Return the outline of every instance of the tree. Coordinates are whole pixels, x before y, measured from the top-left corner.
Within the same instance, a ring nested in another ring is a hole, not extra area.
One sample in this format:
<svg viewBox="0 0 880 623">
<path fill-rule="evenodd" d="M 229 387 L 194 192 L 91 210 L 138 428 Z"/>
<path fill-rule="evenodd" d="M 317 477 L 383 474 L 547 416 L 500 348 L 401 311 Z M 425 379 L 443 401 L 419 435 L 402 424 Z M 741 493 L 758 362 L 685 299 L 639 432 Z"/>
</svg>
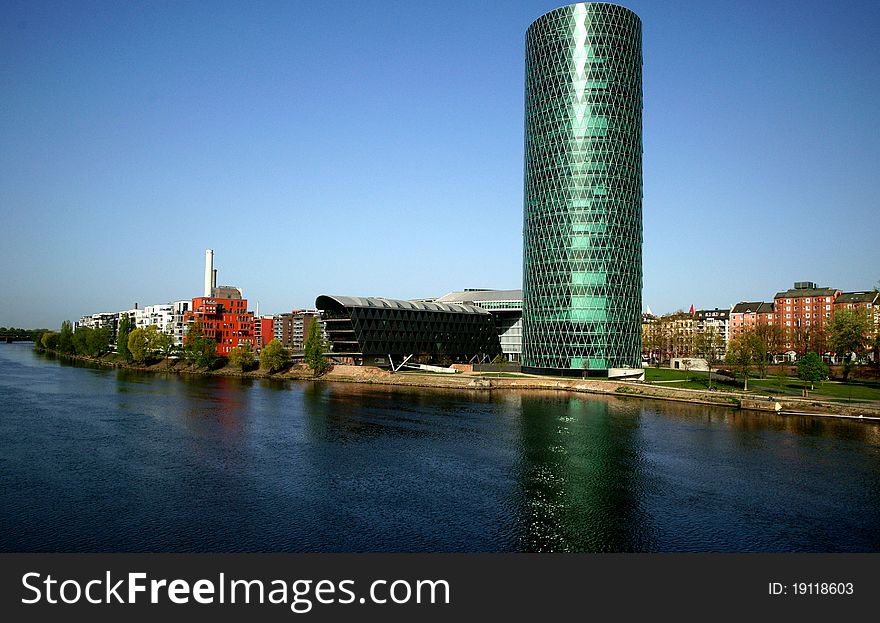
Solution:
<svg viewBox="0 0 880 623">
<path fill-rule="evenodd" d="M 94 357 L 99 357 L 104 355 L 110 351 L 110 329 L 106 327 L 102 327 L 97 329 L 93 329 L 87 336 L 87 349 L 90 355 Z"/>
<path fill-rule="evenodd" d="M 243 342 L 231 349 L 229 355 L 229 363 L 240 368 L 243 373 L 253 368 L 256 361 L 254 351 L 250 342 Z"/>
<path fill-rule="evenodd" d="M 290 360 L 290 353 L 281 343 L 278 339 L 274 339 L 267 344 L 263 348 L 260 355 L 260 368 L 268 370 L 271 373 L 279 370 L 286 366 Z M 308 340 L 305 346 L 308 350 Z"/>
<path fill-rule="evenodd" d="M 175 349 L 174 341 L 172 335 L 158 329 L 152 337 L 152 348 L 155 354 L 156 355 L 164 359 L 168 358 L 174 353 Z"/>
<path fill-rule="evenodd" d="M 309 331 L 304 346 L 304 360 L 316 377 L 326 373 L 330 366 L 326 358 L 324 353 L 328 350 L 328 346 L 321 332 L 320 324 L 317 319 L 313 319 L 309 327 Z"/>
<path fill-rule="evenodd" d="M 82 326 L 77 328 L 73 335 L 73 341 L 75 348 L 77 354 L 92 357 L 100 357 L 109 351 L 110 332 L 108 328 L 102 328 L 94 329 Z"/>
<path fill-rule="evenodd" d="M 749 335 L 746 333 L 737 335 L 730 340 L 728 346 L 725 361 L 733 370 L 734 374 L 738 374 L 743 377 L 744 385 L 744 389 L 748 391 L 748 376 L 754 362 L 754 355 L 755 351 L 753 341 Z"/>
<path fill-rule="evenodd" d="M 492 359 L 492 364 L 502 366 L 505 364 L 506 360 L 505 355 L 504 357 L 503 353 L 499 353 Z"/>
<path fill-rule="evenodd" d="M 123 312 L 120 319 L 117 334 L 117 354 L 126 361 L 131 361 L 131 354 L 128 348 L 128 341 L 131 330 L 131 322 L 128 313 Z"/>
<path fill-rule="evenodd" d="M 852 367 L 856 361 L 866 353 L 866 334 L 868 330 L 868 322 L 865 314 L 859 311 L 845 309 L 835 313 L 829 323 L 828 330 L 829 344 L 833 352 L 842 359 L 843 367 L 843 381 L 847 380 Z"/>
<path fill-rule="evenodd" d="M 73 342 L 76 353 L 80 355 L 89 355 L 89 351 L 88 340 L 92 330 L 90 327 L 81 326 L 76 329 L 73 334 Z"/>
<path fill-rule="evenodd" d="M 797 354 L 799 358 L 804 356 L 810 352 L 822 353 L 826 352 L 827 338 L 826 329 L 821 325 L 806 325 L 802 324 L 794 327 L 791 332 L 791 340 L 793 349 Z"/>
<path fill-rule="evenodd" d="M 198 367 L 205 367 L 210 368 L 216 360 L 217 343 L 214 339 L 207 336 L 200 320 L 196 320 L 188 328 L 186 337 L 184 339 L 183 353 L 186 360 Z"/>
<path fill-rule="evenodd" d="M 760 324 L 746 332 L 752 346 L 754 353 L 754 360 L 758 373 L 761 378 L 765 378 L 770 355 L 778 353 L 782 350 L 783 338 L 782 328 L 777 325 L 767 324 Z"/>
<path fill-rule="evenodd" d="M 58 352 L 65 354 L 73 354 L 76 352 L 73 337 L 72 323 L 68 320 L 62 322 L 57 348 Z"/>
<path fill-rule="evenodd" d="M 54 351 L 58 348 L 58 343 L 59 335 L 57 332 L 47 331 L 41 335 L 41 343 L 44 349 Z"/>
<path fill-rule="evenodd" d="M 797 377 L 806 383 L 809 382 L 812 390 L 814 383 L 828 377 L 828 368 L 817 353 L 809 352 L 797 362 Z"/>
<path fill-rule="evenodd" d="M 694 346 L 696 354 L 706 360 L 709 374 L 709 386 L 711 389 L 712 377 L 712 370 L 717 366 L 720 361 L 720 355 L 724 348 L 724 336 L 718 331 L 716 327 L 710 326 L 697 333 L 694 338 Z"/>
<path fill-rule="evenodd" d="M 132 358 L 136 363 L 143 364 L 147 362 L 151 355 L 150 342 L 150 336 L 146 329 L 137 328 L 130 333 L 128 341 L 128 349 Z"/>
<path fill-rule="evenodd" d="M 666 357 L 669 348 L 670 332 L 665 318 L 657 318 L 649 319 L 644 330 L 644 347 L 647 349 L 649 357 L 656 355 L 656 359 L 655 363 L 658 368 Z"/>
</svg>

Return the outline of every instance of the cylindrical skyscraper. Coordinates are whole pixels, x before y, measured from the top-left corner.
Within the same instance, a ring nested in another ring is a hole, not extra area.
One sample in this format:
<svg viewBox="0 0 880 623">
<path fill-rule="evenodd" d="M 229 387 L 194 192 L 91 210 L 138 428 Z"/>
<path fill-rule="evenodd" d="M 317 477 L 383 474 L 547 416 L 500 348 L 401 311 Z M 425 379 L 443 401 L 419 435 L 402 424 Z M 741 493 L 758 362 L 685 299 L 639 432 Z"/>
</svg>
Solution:
<svg viewBox="0 0 880 623">
<path fill-rule="evenodd" d="M 635 13 L 620 6 L 604 3 L 579 3 L 550 11 L 531 24 L 526 33 L 525 159 L 523 313 L 523 368 L 525 372 L 573 375 L 619 367 L 641 367 L 642 222 L 642 78 L 641 21 Z"/>
</svg>

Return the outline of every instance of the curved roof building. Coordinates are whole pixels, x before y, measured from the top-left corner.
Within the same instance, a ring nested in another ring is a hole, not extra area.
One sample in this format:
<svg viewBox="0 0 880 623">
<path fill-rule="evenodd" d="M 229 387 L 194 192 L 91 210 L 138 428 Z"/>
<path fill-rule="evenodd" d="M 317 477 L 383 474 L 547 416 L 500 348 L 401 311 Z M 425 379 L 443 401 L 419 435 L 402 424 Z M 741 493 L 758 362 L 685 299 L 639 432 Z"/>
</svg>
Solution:
<svg viewBox="0 0 880 623">
<path fill-rule="evenodd" d="M 444 357 L 459 361 L 491 358 L 501 352 L 494 316 L 487 310 L 471 305 L 447 303 L 417 302 L 382 298 L 320 295 L 316 300 L 316 307 L 321 310 L 330 346 L 329 355 L 350 358 L 359 363 L 383 363 L 382 359 L 389 356 L 393 358 L 424 355 L 437 358 Z"/>
<path fill-rule="evenodd" d="M 642 216 L 642 77 L 641 23 L 637 15 L 624 7 L 605 3 L 578 3 L 551 11 L 532 23 L 526 34 L 523 326 L 523 370 L 527 372 L 573 375 L 619 367 L 639 367 L 641 362 Z"/>
</svg>

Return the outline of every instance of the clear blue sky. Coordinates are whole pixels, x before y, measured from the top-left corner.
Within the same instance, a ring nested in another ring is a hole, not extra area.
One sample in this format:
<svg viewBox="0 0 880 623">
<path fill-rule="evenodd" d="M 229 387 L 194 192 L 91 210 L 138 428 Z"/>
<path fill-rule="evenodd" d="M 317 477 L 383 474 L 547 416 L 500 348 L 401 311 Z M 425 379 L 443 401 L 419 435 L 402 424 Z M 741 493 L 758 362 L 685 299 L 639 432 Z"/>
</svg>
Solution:
<svg viewBox="0 0 880 623">
<path fill-rule="evenodd" d="M 64 319 L 200 295 L 204 249 L 213 248 L 221 282 L 240 286 L 265 314 L 313 306 L 316 295 L 326 293 L 414 298 L 470 287 L 517 288 L 521 286 L 524 31 L 539 16 L 563 3 L 543 0 L 492 2 L 49 2 L 5 0 L 0 11 L 0 215 L 2 219 L 0 325 L 57 327 Z M 880 156 L 880 2 L 633 1 L 624 3 L 642 17 L 644 32 L 644 303 L 656 312 L 763 299 L 801 279 L 849 290 L 871 288 L 880 278 L 878 227 Z"/>
</svg>

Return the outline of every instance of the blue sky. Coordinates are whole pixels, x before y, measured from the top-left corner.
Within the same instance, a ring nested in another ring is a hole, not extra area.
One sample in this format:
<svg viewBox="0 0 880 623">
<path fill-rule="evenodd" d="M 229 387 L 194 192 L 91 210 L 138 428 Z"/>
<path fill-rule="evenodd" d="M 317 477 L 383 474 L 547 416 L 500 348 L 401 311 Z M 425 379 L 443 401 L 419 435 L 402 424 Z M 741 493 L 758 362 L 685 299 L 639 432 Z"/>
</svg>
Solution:
<svg viewBox="0 0 880 623">
<path fill-rule="evenodd" d="M 311 306 L 321 293 L 414 298 L 470 287 L 516 288 L 521 286 L 524 32 L 532 20 L 562 3 L 537 0 L 498 2 L 7 2 L 0 9 L 0 215 L 2 219 L 0 325 L 57 327 L 65 318 L 199 296 L 205 248 L 213 248 L 221 283 L 239 285 L 264 314 Z M 871 288 L 879 281 L 878 208 L 880 65 L 880 2 L 666 2 L 633 0 L 624 4 L 642 17 L 644 42 L 644 304 L 659 312 L 769 298 L 798 279 L 849 290 Z"/>
</svg>

